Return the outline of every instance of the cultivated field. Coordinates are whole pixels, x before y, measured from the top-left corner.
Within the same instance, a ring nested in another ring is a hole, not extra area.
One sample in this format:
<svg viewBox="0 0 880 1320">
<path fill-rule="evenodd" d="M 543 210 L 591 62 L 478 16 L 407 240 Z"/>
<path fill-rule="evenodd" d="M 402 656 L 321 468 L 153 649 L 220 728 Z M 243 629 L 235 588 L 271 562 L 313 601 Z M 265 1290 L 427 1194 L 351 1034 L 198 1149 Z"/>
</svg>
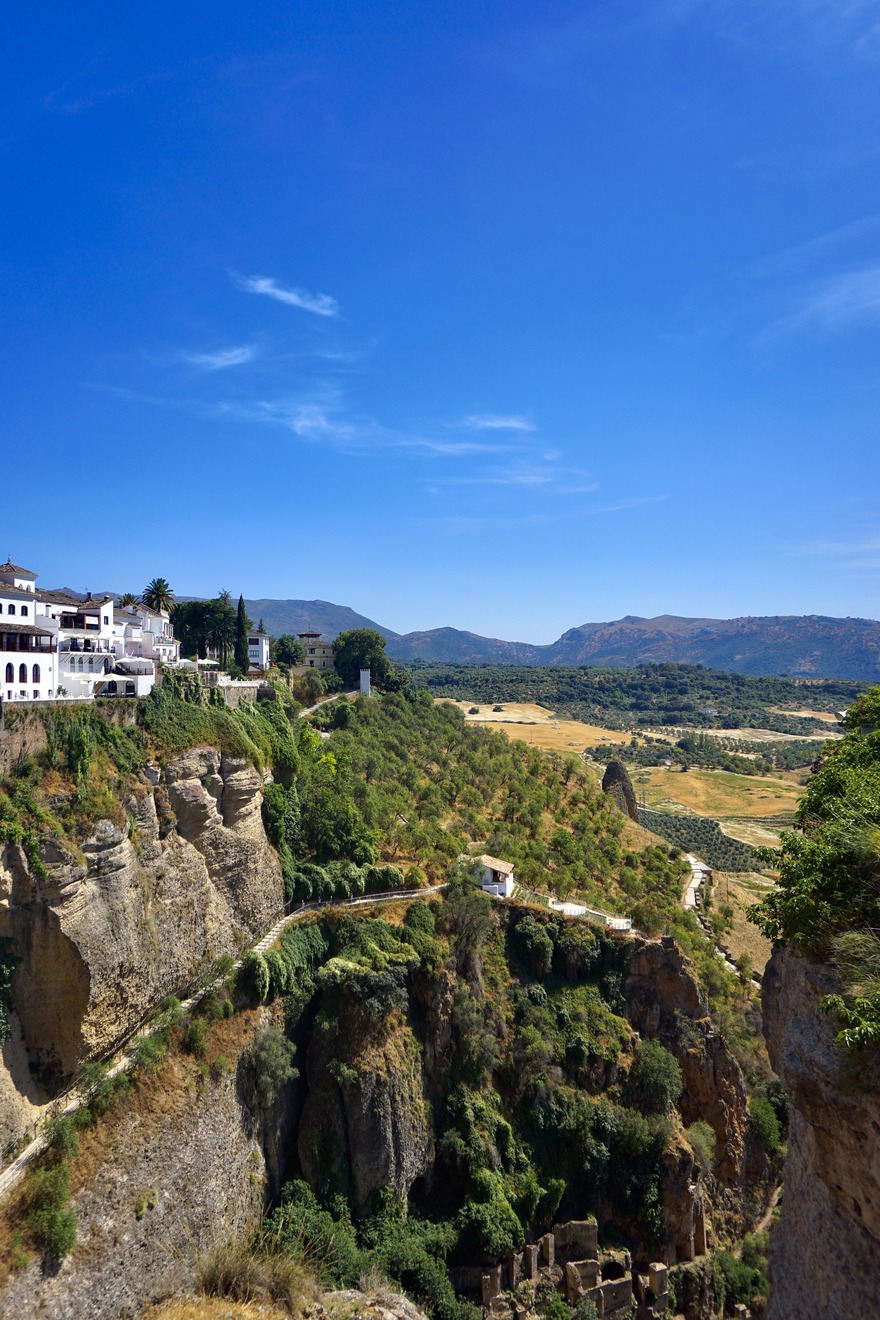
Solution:
<svg viewBox="0 0 880 1320">
<path fill-rule="evenodd" d="M 686 772 L 664 767 L 638 769 L 634 777 L 638 800 L 644 792 L 646 806 L 660 810 L 671 810 L 677 804 L 698 814 L 713 817 L 760 818 L 792 815 L 802 792 L 799 786 L 780 778 L 745 776 L 722 771 L 693 769 Z"/>
<path fill-rule="evenodd" d="M 808 709 L 788 709 L 769 707 L 765 707 L 769 713 L 783 715 L 788 715 L 805 718 L 810 718 L 836 726 L 839 722 L 839 718 L 837 714 L 824 711 L 819 711 Z"/>
<path fill-rule="evenodd" d="M 550 710 L 533 703 L 504 702 L 502 711 L 494 711 L 492 705 L 478 706 L 479 714 L 469 714 L 475 703 L 464 701 L 454 701 L 463 712 L 467 722 L 498 730 L 539 747 L 561 751 L 582 752 L 585 747 L 602 743 L 615 744 L 629 741 L 630 734 L 572 720 L 558 719 Z M 448 700 L 440 697 L 437 701 Z"/>
</svg>

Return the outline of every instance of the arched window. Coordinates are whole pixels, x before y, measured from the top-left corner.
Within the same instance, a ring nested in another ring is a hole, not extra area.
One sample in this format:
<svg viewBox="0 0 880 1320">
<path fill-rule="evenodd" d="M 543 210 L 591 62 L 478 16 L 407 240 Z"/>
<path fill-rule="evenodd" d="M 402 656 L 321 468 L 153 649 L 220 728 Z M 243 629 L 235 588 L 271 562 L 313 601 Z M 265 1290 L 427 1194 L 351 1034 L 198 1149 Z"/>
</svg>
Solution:
<svg viewBox="0 0 880 1320">
<path fill-rule="evenodd" d="M 10 603 L 8 606 L 7 611 L 9 615 L 14 615 L 16 611 L 14 604 Z"/>
<path fill-rule="evenodd" d="M 108 684 L 108 693 L 111 695 L 116 695 L 118 690 L 118 685 L 116 680 L 110 680 Z"/>
<path fill-rule="evenodd" d="M 41 680 L 40 664 L 33 664 L 32 669 L 32 682 L 37 685 Z"/>
<path fill-rule="evenodd" d="M 14 683 L 14 666 L 10 661 L 6 666 L 6 683 Z"/>
<path fill-rule="evenodd" d="M 28 608 L 25 604 L 25 606 L 21 606 L 20 611 L 21 616 L 28 616 Z"/>
<path fill-rule="evenodd" d="M 22 685 L 27 683 L 27 666 L 25 663 L 21 663 L 19 667 L 19 681 Z"/>
</svg>

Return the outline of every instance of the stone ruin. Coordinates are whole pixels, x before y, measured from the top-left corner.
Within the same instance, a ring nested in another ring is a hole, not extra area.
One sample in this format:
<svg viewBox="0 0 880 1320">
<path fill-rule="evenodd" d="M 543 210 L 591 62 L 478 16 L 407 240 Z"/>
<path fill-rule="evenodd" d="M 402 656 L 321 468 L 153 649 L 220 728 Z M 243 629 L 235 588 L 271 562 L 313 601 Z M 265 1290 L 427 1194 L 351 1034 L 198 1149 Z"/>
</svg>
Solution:
<svg viewBox="0 0 880 1320">
<path fill-rule="evenodd" d="M 630 1313 L 634 1301 L 636 1320 L 650 1320 L 668 1314 L 667 1265 L 659 1262 L 648 1264 L 646 1273 L 634 1272 L 629 1251 L 599 1251 L 596 1220 L 589 1219 L 557 1225 L 536 1243 L 526 1245 L 522 1252 L 512 1252 L 505 1263 L 482 1273 L 480 1281 L 484 1314 L 496 1320 L 525 1320 L 535 1309 L 529 1302 L 528 1293 L 548 1285 L 564 1293 L 567 1302 L 574 1308 L 583 1297 L 590 1298 L 601 1318 Z"/>
</svg>

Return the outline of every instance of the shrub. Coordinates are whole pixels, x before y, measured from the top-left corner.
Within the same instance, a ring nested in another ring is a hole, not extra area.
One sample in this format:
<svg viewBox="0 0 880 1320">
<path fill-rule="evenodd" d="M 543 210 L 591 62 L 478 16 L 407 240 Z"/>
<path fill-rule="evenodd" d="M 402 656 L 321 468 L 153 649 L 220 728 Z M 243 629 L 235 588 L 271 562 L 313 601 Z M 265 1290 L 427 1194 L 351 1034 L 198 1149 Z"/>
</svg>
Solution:
<svg viewBox="0 0 880 1320">
<path fill-rule="evenodd" d="M 270 987 L 270 980 L 269 971 L 265 960 L 261 954 L 251 950 L 244 957 L 239 973 L 238 983 L 241 988 L 242 992 L 258 1004 L 266 1001 Z"/>
<path fill-rule="evenodd" d="M 205 1020 L 201 1018 L 193 1018 L 189 1024 L 184 1039 L 184 1046 L 187 1052 L 198 1058 L 202 1058 L 205 1054 L 206 1046 L 205 1042 L 206 1024 Z"/>
<path fill-rule="evenodd" d="M 671 1053 L 657 1041 L 649 1040 L 639 1042 L 629 1074 L 628 1089 L 633 1102 L 645 1113 L 664 1113 L 675 1104 L 680 1096 L 682 1088 L 681 1069 Z"/>
<path fill-rule="evenodd" d="M 58 1259 L 68 1255 L 75 1245 L 77 1238 L 76 1215 L 72 1207 L 65 1207 L 70 1191 L 70 1165 L 63 1159 L 52 1165 L 38 1169 L 31 1176 L 28 1189 L 29 1212 L 29 1226 L 36 1242 L 48 1257 Z"/>
<path fill-rule="evenodd" d="M 530 913 L 519 921 L 513 932 L 515 947 L 518 955 L 533 974 L 541 978 L 548 976 L 552 966 L 554 947 L 553 941 L 546 928 L 537 921 Z"/>
<path fill-rule="evenodd" d="M 79 1140 L 75 1118 L 71 1115 L 64 1115 L 52 1121 L 45 1130 L 49 1144 L 58 1155 L 63 1158 L 74 1158 L 79 1152 Z"/>
<path fill-rule="evenodd" d="M 706 1175 L 711 1172 L 713 1165 L 717 1140 L 715 1132 L 708 1123 L 703 1120 L 696 1120 L 687 1130 L 687 1135 L 693 1151 L 695 1159 Z"/>
<path fill-rule="evenodd" d="M 775 1111 L 769 1100 L 764 1095 L 753 1095 L 748 1102 L 749 1125 L 758 1144 L 769 1154 L 773 1154 L 779 1149 L 781 1142 L 781 1127 Z"/>
<path fill-rule="evenodd" d="M 270 1027 L 259 1030 L 255 1035 L 252 1043 L 243 1058 L 244 1072 L 251 1098 L 255 1104 L 262 1108 L 269 1108 L 274 1103 L 285 1084 L 298 1076 L 298 1071 L 293 1065 L 296 1051 L 294 1046 L 279 1029 Z"/>
</svg>

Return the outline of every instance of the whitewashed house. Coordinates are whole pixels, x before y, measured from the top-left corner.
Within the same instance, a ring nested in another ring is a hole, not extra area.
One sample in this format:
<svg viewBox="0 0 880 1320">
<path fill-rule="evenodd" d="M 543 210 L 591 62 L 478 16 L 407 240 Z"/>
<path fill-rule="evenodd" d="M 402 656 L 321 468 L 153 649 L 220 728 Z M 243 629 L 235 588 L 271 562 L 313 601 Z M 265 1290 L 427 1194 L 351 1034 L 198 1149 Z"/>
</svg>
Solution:
<svg viewBox="0 0 880 1320">
<path fill-rule="evenodd" d="M 478 864 L 482 869 L 481 887 L 484 891 L 499 897 L 510 898 L 514 894 L 515 885 L 513 864 L 488 855 L 482 855 L 475 859 Z"/>
<path fill-rule="evenodd" d="M 0 697 L 3 702 L 75 700 L 91 700 L 98 696 L 142 696 L 148 694 L 155 682 L 159 663 L 174 664 L 179 660 L 179 647 L 167 612 L 155 612 L 140 604 L 129 610 L 120 610 L 109 596 L 81 599 L 64 591 L 47 591 L 36 587 L 37 574 L 8 561 L 0 566 Z"/>
<path fill-rule="evenodd" d="M 266 671 L 270 665 L 270 638 L 266 633 L 258 630 L 252 630 L 247 635 L 249 670 Z"/>
<path fill-rule="evenodd" d="M 3 679 L 0 695 L 3 701 L 11 702 L 55 699 L 58 657 L 58 624 L 46 616 L 37 597 L 35 586 L 37 575 L 8 561 L 0 569 L 0 675 Z"/>
</svg>

